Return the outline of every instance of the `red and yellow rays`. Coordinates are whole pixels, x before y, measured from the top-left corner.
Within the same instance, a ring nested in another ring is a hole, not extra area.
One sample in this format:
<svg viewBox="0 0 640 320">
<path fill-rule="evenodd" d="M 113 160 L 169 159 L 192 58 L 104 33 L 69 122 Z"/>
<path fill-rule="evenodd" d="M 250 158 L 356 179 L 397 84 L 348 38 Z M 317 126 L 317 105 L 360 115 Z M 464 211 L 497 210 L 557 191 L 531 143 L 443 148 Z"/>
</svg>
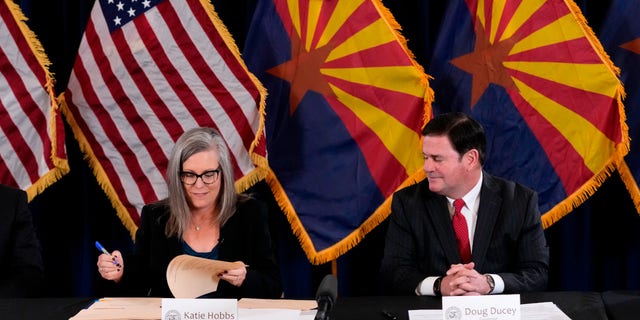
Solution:
<svg viewBox="0 0 640 320">
<path fill-rule="evenodd" d="M 385 13 L 376 2 L 368 0 L 352 1 L 290 1 L 276 1 L 277 10 L 291 39 L 291 59 L 267 71 L 291 83 L 290 102 L 290 115 L 300 107 L 305 95 L 311 91 L 322 95 L 332 107 L 364 154 L 368 166 L 383 195 L 389 196 L 401 182 L 421 167 L 419 149 L 419 130 L 423 123 L 426 103 L 430 93 L 426 76 L 420 66 L 415 63 L 389 22 L 385 17 Z"/>
<path fill-rule="evenodd" d="M 612 167 L 612 157 L 623 140 L 620 111 L 620 84 L 610 62 L 602 59 L 600 46 L 592 43 L 595 38 L 578 15 L 563 1 L 528 0 L 524 1 L 488 0 L 484 1 L 467 1 L 475 23 L 476 41 L 474 51 L 451 61 L 455 66 L 473 75 L 471 107 L 474 107 L 490 83 L 502 86 L 539 141 L 560 178 L 568 196 L 583 189 L 585 184 Z"/>
</svg>

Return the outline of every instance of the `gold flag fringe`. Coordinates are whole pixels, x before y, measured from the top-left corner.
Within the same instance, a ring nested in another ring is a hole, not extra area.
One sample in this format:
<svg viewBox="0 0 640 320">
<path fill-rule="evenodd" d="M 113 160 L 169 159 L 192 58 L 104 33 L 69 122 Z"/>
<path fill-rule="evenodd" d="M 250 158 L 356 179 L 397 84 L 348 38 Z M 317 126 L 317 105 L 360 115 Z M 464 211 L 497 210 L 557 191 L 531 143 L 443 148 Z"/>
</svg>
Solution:
<svg viewBox="0 0 640 320">
<path fill-rule="evenodd" d="M 269 168 L 265 158 L 253 160 L 265 165 L 267 172 L 266 181 L 273 193 L 276 201 L 286 217 L 308 260 L 314 265 L 318 265 L 330 262 L 334 263 L 337 258 L 355 246 L 372 230 L 388 217 L 390 213 L 391 195 L 355 230 L 338 242 L 319 252 L 315 248 L 306 230 L 303 226 L 281 184 L 273 171 Z M 396 39 L 411 60 L 413 65 L 421 75 L 420 83 L 425 87 L 423 123 L 424 124 L 432 117 L 431 104 L 434 98 L 434 92 L 429 86 L 429 81 L 431 77 L 426 74 L 423 67 L 415 61 L 415 56 L 407 46 L 407 40 L 400 34 L 401 28 L 389 10 L 384 6 L 380 0 L 371 0 L 380 15 L 394 34 Z M 416 183 L 426 177 L 421 167 L 416 173 L 408 177 L 396 190 Z"/>
<path fill-rule="evenodd" d="M 545 229 L 552 225 L 583 203 L 594 193 L 611 174 L 615 169 L 620 167 L 624 157 L 629 151 L 629 142 L 628 129 L 624 107 L 622 100 L 625 95 L 624 87 L 618 77 L 620 72 L 619 68 L 615 66 L 590 27 L 587 25 L 587 21 L 574 1 L 570 0 L 564 0 L 568 7 L 594 49 L 601 58 L 602 62 L 610 69 L 612 76 L 616 78 L 618 82 L 614 97 L 616 100 L 620 117 L 621 135 L 621 141 L 616 145 L 615 150 L 605 165 L 600 171 L 595 173 L 593 177 L 577 190 L 564 200 L 542 215 L 542 224 Z"/>
<path fill-rule="evenodd" d="M 289 199 L 273 171 L 269 170 L 266 180 L 274 195 L 276 201 L 285 214 L 293 233 L 298 240 L 309 261 L 314 265 L 318 265 L 333 261 L 343 254 L 354 247 L 372 230 L 385 220 L 390 214 L 391 197 L 388 197 L 371 216 L 364 221 L 359 228 L 353 231 L 347 236 L 327 249 L 317 252 L 307 232 L 296 213 Z M 397 190 L 422 181 L 426 176 L 423 170 L 419 169 L 399 186 Z"/>
<path fill-rule="evenodd" d="M 266 100 L 267 93 L 266 89 L 253 73 L 249 71 L 241 56 L 240 52 L 235 42 L 230 33 L 215 11 L 214 6 L 207 0 L 200 0 L 201 4 L 206 10 L 213 24 L 216 28 L 226 44 L 244 70 L 249 76 L 252 82 L 256 87 L 259 93 L 259 100 L 257 105 L 259 112 L 259 125 L 255 137 L 250 146 L 249 151 L 250 156 L 256 168 L 235 182 L 237 192 L 244 192 L 258 182 L 264 180 L 267 174 L 266 165 L 266 161 L 263 157 L 256 155 L 254 151 L 264 133 Z"/>
<path fill-rule="evenodd" d="M 266 90 L 253 74 L 249 72 L 241 56 L 237 46 L 231 35 L 226 27 L 219 18 L 212 4 L 206 0 L 201 0 L 200 2 L 213 24 L 236 59 L 248 74 L 254 84 L 257 88 L 260 95 L 258 105 L 260 116 L 260 121 L 256 136 L 251 145 L 249 152 L 252 158 L 258 167 L 251 171 L 235 182 L 235 187 L 238 192 L 244 192 L 252 186 L 266 177 L 267 171 L 264 166 L 267 161 L 255 161 L 260 158 L 253 154 L 253 150 L 258 143 L 264 130 L 264 116 L 266 100 Z M 63 93 L 58 98 L 58 102 L 62 107 L 63 113 L 73 131 L 80 148 L 89 164 L 100 186 L 106 194 L 121 221 L 130 233 L 131 238 L 135 240 L 135 234 L 138 227 L 133 220 L 115 191 L 103 168 L 95 156 L 85 136 L 84 136 L 68 108 Z"/>
<path fill-rule="evenodd" d="M 253 162 L 256 168 L 235 182 L 237 192 L 244 192 L 258 182 L 266 178 L 267 173 L 266 166 L 267 168 L 266 160 L 259 155 L 256 155 L 254 151 L 258 144 L 264 133 L 266 100 L 267 94 L 266 89 L 254 74 L 249 71 L 232 36 L 222 21 L 217 14 L 214 7 L 209 0 L 200 0 L 201 5 L 204 7 L 210 19 L 225 43 L 237 61 L 248 75 L 254 85 L 258 89 L 259 99 L 257 105 L 259 112 L 259 124 L 253 140 L 248 151 Z"/>
<path fill-rule="evenodd" d="M 249 150 L 249 154 L 253 157 L 255 147 L 258 145 L 260 140 L 264 133 L 266 100 L 267 94 L 267 90 L 254 74 L 248 70 L 235 41 L 223 22 L 221 20 L 217 14 L 214 7 L 209 0 L 200 0 L 201 4 L 206 10 L 211 21 L 238 62 L 249 76 L 259 93 L 259 99 L 258 106 L 260 118 L 259 121 L 259 126 Z"/>
<path fill-rule="evenodd" d="M 629 192 L 634 205 L 638 213 L 640 214 L 640 189 L 638 185 L 638 181 L 636 181 L 631 172 L 626 162 L 627 161 L 622 161 L 618 167 L 618 171 L 622 180 L 626 186 Z"/>
<path fill-rule="evenodd" d="M 316 258 L 315 249 L 311 240 L 295 211 L 290 201 L 278 179 L 271 169 L 268 167 L 268 174 L 266 177 L 266 181 L 273 193 L 275 201 L 276 201 L 285 215 L 291 227 L 293 233 L 298 240 L 309 261 L 314 264 L 320 264 L 329 260 L 319 260 Z"/>
<path fill-rule="evenodd" d="M 116 211 L 117 215 L 123 224 L 130 233 L 131 238 L 134 239 L 137 226 L 120 200 L 116 192 L 104 170 L 94 153 L 86 138 L 69 109 L 65 99 L 64 94 L 60 94 L 58 98 L 58 102 L 66 119 L 68 124 L 72 130 L 86 161 L 87 161 L 95 176 L 100 187 L 105 193 Z"/>
<path fill-rule="evenodd" d="M 49 137 L 51 141 L 51 154 L 49 155 L 54 167 L 42 176 L 30 186 L 26 188 L 26 192 L 30 201 L 63 176 L 67 174 L 70 170 L 67 159 L 58 157 L 57 139 L 58 125 L 56 121 L 58 114 L 59 108 L 56 101 L 54 89 L 55 79 L 53 74 L 49 68 L 51 63 L 42 45 L 33 31 L 26 25 L 27 18 L 22 11 L 18 4 L 10 0 L 4 1 L 26 40 L 33 54 L 43 70 L 45 74 L 45 88 L 49 96 L 51 103 L 49 125 Z"/>
</svg>

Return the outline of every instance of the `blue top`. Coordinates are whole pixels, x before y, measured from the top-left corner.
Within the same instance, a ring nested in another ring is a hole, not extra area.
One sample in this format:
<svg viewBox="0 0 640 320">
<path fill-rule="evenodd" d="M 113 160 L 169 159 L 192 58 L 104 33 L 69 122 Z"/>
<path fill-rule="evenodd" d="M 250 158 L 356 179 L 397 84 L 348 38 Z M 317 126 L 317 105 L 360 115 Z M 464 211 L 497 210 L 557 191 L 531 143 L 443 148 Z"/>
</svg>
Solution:
<svg viewBox="0 0 640 320">
<path fill-rule="evenodd" d="M 185 241 L 181 241 L 183 253 L 193 256 L 214 260 L 218 260 L 219 253 L 218 252 L 218 245 L 216 244 L 213 249 L 209 252 L 198 252 L 192 249 Z"/>
</svg>

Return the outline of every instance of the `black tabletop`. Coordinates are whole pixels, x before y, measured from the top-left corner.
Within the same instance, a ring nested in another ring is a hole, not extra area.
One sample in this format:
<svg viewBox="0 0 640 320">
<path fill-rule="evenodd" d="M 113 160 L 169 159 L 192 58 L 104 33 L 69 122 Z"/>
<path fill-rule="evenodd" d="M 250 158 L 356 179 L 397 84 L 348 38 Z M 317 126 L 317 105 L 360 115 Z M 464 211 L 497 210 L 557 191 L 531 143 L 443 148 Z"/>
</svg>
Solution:
<svg viewBox="0 0 640 320">
<path fill-rule="evenodd" d="M 39 298 L 35 299 L 0 299 L 0 319 L 19 319 L 23 320 L 36 319 L 59 320 L 66 320 L 75 315 L 81 310 L 92 304 L 96 298 Z"/>
<path fill-rule="evenodd" d="M 554 302 L 566 315 L 575 320 L 633 320 L 640 319 L 640 291 L 610 291 L 602 293 L 592 292 L 546 292 L 521 294 L 521 303 Z M 338 297 L 337 302 L 329 314 L 331 320 L 363 319 L 374 320 L 390 320 L 383 315 L 382 310 L 394 315 L 400 320 L 408 320 L 408 310 L 427 309 L 441 309 L 442 301 L 440 297 L 396 296 L 365 296 L 363 297 Z M 0 319 L 34 319 L 67 320 L 94 302 L 95 298 L 77 298 L 9 299 L 0 299 Z"/>
<path fill-rule="evenodd" d="M 601 294 L 606 310 L 609 319 L 614 320 L 640 319 L 640 291 L 606 291 Z"/>
</svg>

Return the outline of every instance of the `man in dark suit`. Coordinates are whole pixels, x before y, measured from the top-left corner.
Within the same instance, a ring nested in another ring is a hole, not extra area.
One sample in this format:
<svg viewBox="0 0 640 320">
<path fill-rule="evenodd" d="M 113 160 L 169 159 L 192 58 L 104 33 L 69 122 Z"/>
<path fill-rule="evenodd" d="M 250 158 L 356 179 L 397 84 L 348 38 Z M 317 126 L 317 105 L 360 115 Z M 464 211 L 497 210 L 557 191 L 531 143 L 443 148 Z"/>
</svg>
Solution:
<svg viewBox="0 0 640 320">
<path fill-rule="evenodd" d="M 424 181 L 398 191 L 393 195 L 392 208 L 387 234 L 381 272 L 387 293 L 409 295 L 473 295 L 497 293 L 515 293 L 544 290 L 547 284 L 549 254 L 542 226 L 535 192 L 519 184 L 490 175 L 482 169 L 485 154 L 486 138 L 482 126 L 464 113 L 449 113 L 434 118 L 422 129 L 424 166 L 427 177 Z"/>
<path fill-rule="evenodd" d="M 40 244 L 35 232 L 31 214 L 28 208 L 26 192 L 0 184 L 0 298 L 20 298 L 41 296 L 44 280 L 43 264 Z"/>
</svg>

